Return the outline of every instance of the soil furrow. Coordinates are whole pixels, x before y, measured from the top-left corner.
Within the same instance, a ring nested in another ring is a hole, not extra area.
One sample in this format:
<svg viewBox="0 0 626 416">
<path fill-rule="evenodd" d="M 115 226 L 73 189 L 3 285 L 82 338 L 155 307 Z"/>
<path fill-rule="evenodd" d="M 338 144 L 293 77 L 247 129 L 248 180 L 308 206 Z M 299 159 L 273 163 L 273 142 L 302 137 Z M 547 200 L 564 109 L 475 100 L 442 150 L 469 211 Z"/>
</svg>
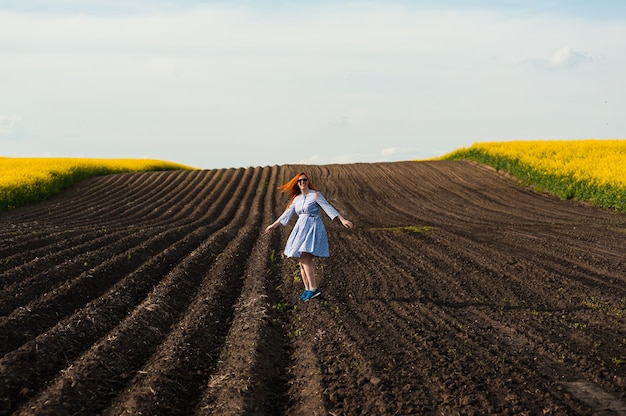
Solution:
<svg viewBox="0 0 626 416">
<path fill-rule="evenodd" d="M 190 414 L 212 367 L 216 364 L 234 311 L 234 304 L 240 292 L 246 257 L 250 254 L 250 246 L 256 238 L 253 230 L 245 226 L 219 256 L 212 268 L 202 279 L 203 283 L 189 307 L 187 312 L 158 347 L 152 357 L 129 383 L 130 387 L 103 413 L 112 415 L 157 414 Z M 258 227 L 253 226 L 254 230 L 258 232 Z"/>
<path fill-rule="evenodd" d="M 115 221 L 107 220 L 100 226 L 94 224 L 95 218 L 88 218 L 80 222 L 90 223 L 89 228 L 81 225 L 84 230 L 75 230 L 68 234 L 66 225 L 63 232 L 56 232 L 52 234 L 43 232 L 41 242 L 42 246 L 39 251 L 34 250 L 35 243 L 31 241 L 25 241 L 21 244 L 31 248 L 28 252 L 29 256 L 37 261 L 47 261 L 53 264 L 55 258 L 63 258 L 64 253 L 59 252 L 62 247 L 66 246 L 74 252 L 81 253 L 81 245 L 85 242 L 90 245 L 85 247 L 85 251 L 90 251 L 90 247 L 102 247 L 110 239 L 118 239 L 148 225 L 144 222 L 138 221 L 129 216 L 125 215 Z M 206 203 L 196 203 L 194 199 L 203 199 L 205 190 L 212 183 L 208 180 L 213 178 L 217 175 L 209 175 L 210 171 L 205 172 L 194 172 L 196 177 L 204 183 L 193 185 L 200 188 L 201 192 L 184 192 L 185 190 L 179 190 L 185 197 L 179 205 L 170 206 L 169 210 L 177 215 L 176 222 L 167 221 L 164 217 L 155 223 L 162 231 L 169 226 L 184 225 L 191 218 L 199 218 L 195 216 L 190 216 L 189 211 L 196 211 L 195 214 L 205 214 L 201 211 L 197 212 L 200 207 L 208 208 Z M 20 264 L 24 262 L 23 246 L 16 244 L 12 251 L 15 258 L 10 257 L 5 253 L 5 264 Z M 144 200 L 134 205 L 145 206 L 149 202 Z M 11 270 L 16 278 L 12 280 L 20 279 L 21 274 L 15 275 L 16 270 Z M 5 275 L 3 280 L 7 285 L 11 279 Z M 45 258 L 47 253 L 54 253 L 53 257 L 49 259 Z M 105 238 L 104 242 L 93 241 L 98 238 Z M 97 203 L 106 205 L 106 201 L 98 200 Z M 29 267 L 45 268 L 36 264 Z M 74 253 L 70 252 L 69 258 L 73 257 Z M 87 206 L 83 211 L 90 211 Z M 148 207 L 151 212 L 155 207 Z M 224 199 L 231 197 L 225 194 Z M 54 226 L 55 231 L 60 226 Z M 203 180 L 204 175 L 207 179 Z"/>
<path fill-rule="evenodd" d="M 225 236 L 226 241 L 231 241 L 238 227 L 243 224 L 246 201 L 241 198 L 246 189 L 239 187 L 237 193 L 230 200 L 219 218 L 231 218 L 230 222 L 209 240 L 193 251 L 163 280 L 143 303 L 119 326 L 72 364 L 51 386 L 32 400 L 35 404 L 45 402 L 52 415 L 58 412 L 77 411 L 83 406 L 101 411 L 111 397 L 116 394 L 126 381 L 155 350 L 159 344 L 167 335 L 169 327 L 176 322 L 188 305 L 204 276 L 203 270 L 217 258 L 222 249 L 217 247 L 214 242 L 219 235 Z M 73 384 L 72 390 L 81 397 L 85 398 L 84 402 L 78 400 L 70 406 L 62 400 L 69 384 Z M 32 405 L 29 401 L 21 409 L 27 413 Z M 254 177 L 251 169 L 249 175 Z"/>
<path fill-rule="evenodd" d="M 376 326 L 375 322 L 369 321 L 357 328 L 352 326 L 355 322 L 352 318 L 357 311 L 336 300 L 332 294 L 325 294 L 323 302 L 305 304 L 292 312 L 292 326 L 301 333 L 294 337 L 294 366 L 292 370 L 294 380 L 291 394 L 295 399 L 289 413 L 300 414 L 393 414 L 397 404 L 389 397 L 387 369 L 384 362 L 391 357 L 380 354 L 382 350 L 378 344 L 373 351 L 364 347 L 363 339 L 359 339 L 358 332 L 370 330 Z M 350 389 L 358 389 L 361 393 L 357 398 L 346 393 Z M 377 342 L 368 335 L 367 342 Z"/>
<path fill-rule="evenodd" d="M 288 363 L 292 365 L 287 369 L 289 376 L 289 384 L 287 392 L 288 399 L 285 404 L 287 408 L 284 414 L 307 415 L 327 415 L 328 411 L 323 398 L 324 386 L 322 380 L 322 367 L 309 341 L 315 332 L 310 325 L 312 320 L 307 305 L 297 304 L 297 296 L 302 292 L 302 285 L 301 280 L 295 280 L 294 270 L 298 270 L 293 259 L 283 259 L 281 266 L 282 280 L 277 288 L 281 294 L 283 301 L 279 302 L 284 308 L 284 315 L 277 319 L 276 323 L 282 330 L 287 332 L 287 337 L 291 340 L 288 349 L 291 353 Z M 283 232 L 280 247 L 284 247 L 285 236 Z"/>
<path fill-rule="evenodd" d="M 25 232 L 17 231 L 13 234 L 1 238 L 4 244 L 0 249 L 0 256 L 3 260 L 0 264 L 0 273 L 10 270 L 40 256 L 62 249 L 73 246 L 73 239 L 82 242 L 87 241 L 88 237 L 84 236 L 82 232 L 77 230 L 73 231 L 62 230 L 58 228 L 46 229 L 39 232 L 28 231 L 28 240 L 19 235 Z M 29 258 L 23 258 L 26 253 Z"/>
<path fill-rule="evenodd" d="M 50 224 L 77 227 L 83 226 L 92 218 L 96 218 L 103 213 L 110 212 L 117 209 L 120 204 L 112 204 L 108 202 L 115 199 L 118 192 L 124 193 L 125 185 L 137 175 L 137 182 L 146 182 L 151 175 L 155 178 L 163 172 L 147 172 L 142 173 L 112 175 L 108 175 L 87 179 L 78 183 L 77 185 L 54 196 L 35 207 L 32 207 L 32 215 L 34 220 L 38 220 Z M 109 184 L 106 188 L 101 189 L 97 194 L 86 195 L 81 191 L 84 182 L 89 186 L 103 181 Z M 142 198 L 144 192 L 160 191 L 160 186 L 155 187 L 152 182 L 142 192 L 137 194 L 137 198 Z M 167 186 L 180 178 L 174 174 L 165 176 L 162 186 Z M 64 203 L 58 203 L 60 199 Z"/>
<path fill-rule="evenodd" d="M 191 412 L 210 371 L 217 363 L 216 359 L 223 347 L 228 327 L 233 319 L 235 301 L 240 294 L 246 279 L 244 272 L 254 244 L 258 237 L 263 209 L 262 198 L 264 194 L 260 192 L 250 192 L 245 200 L 241 201 L 238 217 L 244 218 L 247 212 L 246 225 L 220 254 L 211 269 L 203 279 L 203 283 L 185 315 L 177 324 L 149 361 L 129 384 L 133 387 L 117 398 L 105 414 L 154 414 L 164 412 L 171 414 L 187 414 Z M 266 179 L 269 171 L 255 170 L 265 176 L 259 178 L 263 183 Z M 265 273 L 265 260 L 261 260 L 260 270 L 255 273 Z M 261 278 L 260 276 L 248 275 L 248 280 Z M 261 302 L 260 297 L 247 302 Z M 256 183 L 260 180 L 255 176 L 251 181 Z M 138 403 L 144 404 L 138 408 Z M 250 316 L 253 320 L 255 315 Z"/>
<path fill-rule="evenodd" d="M 181 218 L 188 218 L 179 214 L 183 211 L 187 212 L 190 199 L 196 199 L 198 190 L 203 191 L 201 184 L 206 177 L 202 172 L 190 171 L 183 171 L 178 174 L 178 180 L 167 184 L 159 183 L 158 192 L 138 198 L 132 197 L 126 191 L 121 198 L 117 190 L 108 197 L 116 202 L 113 209 L 108 212 L 95 212 L 96 218 L 91 218 L 90 221 L 106 221 L 108 225 L 112 217 L 123 217 L 123 224 L 133 223 L 145 226 L 156 222 L 160 225 L 168 225 L 175 222 Z M 137 201 L 142 201 L 138 206 Z"/>
<path fill-rule="evenodd" d="M 553 414 L 568 415 L 574 410 L 578 413 L 590 411 L 570 400 L 556 381 L 562 377 L 578 378 L 582 374 L 572 367 L 567 367 L 558 362 L 558 358 L 541 351 L 525 334 L 516 322 L 516 311 L 505 311 L 494 318 L 489 317 L 481 311 L 498 310 L 469 307 L 448 310 L 433 308 L 428 310 L 437 314 L 452 327 L 457 327 L 457 333 L 462 334 L 462 342 L 448 349 L 455 361 L 466 361 L 468 368 L 480 367 L 482 375 L 476 374 L 475 384 L 487 393 L 490 405 L 498 414 L 540 413 L 547 409 Z M 504 402 L 498 392 L 508 389 L 514 391 L 516 385 L 525 387 L 524 391 L 509 394 Z M 568 402 L 569 409 L 559 409 L 558 402 Z M 538 397 L 542 399 L 534 402 Z"/>
<path fill-rule="evenodd" d="M 475 163 L 446 161 L 313 166 L 309 165 L 112 175 L 86 180 L 47 201 L 0 214 L 0 308 L 9 315 L 0 318 L 0 414 L 99 414 L 104 413 L 339 415 L 366 414 L 484 414 L 617 415 L 626 413 L 626 259 L 626 215 L 536 192 L 493 170 Z M 261 231 L 283 211 L 287 199 L 276 188 L 301 170 L 307 172 L 324 196 L 357 226 L 351 231 L 323 216 L 329 236 L 331 258 L 315 260 L 323 295 L 306 303 L 297 300 L 302 288 L 296 260 L 280 256 L 292 224 L 266 237 Z"/>
<path fill-rule="evenodd" d="M 185 257 L 197 250 L 202 241 L 211 239 L 207 249 L 211 253 L 217 253 L 229 242 L 228 233 L 216 228 L 202 227 L 193 234 L 186 236 L 185 240 L 168 247 L 110 289 L 107 293 L 91 302 L 69 317 L 61 321 L 48 331 L 17 349 L 5 355 L 0 361 L 0 377 L 6 382 L 0 389 L 0 397 L 19 397 L 19 403 L 30 397 L 42 388 L 45 382 L 51 379 L 70 362 L 75 359 L 100 338 L 110 331 L 140 304 L 154 287 Z M 106 315 L 106 319 L 98 318 Z M 17 396 L 18 390 L 23 391 Z"/>
<path fill-rule="evenodd" d="M 177 269 L 161 281 L 150 296 L 125 319 L 117 328 L 110 332 L 81 357 L 75 361 L 39 395 L 21 407 L 15 414 L 30 414 L 33 408 L 44 407 L 43 414 L 68 414 L 81 413 L 89 409 L 89 413 L 99 413 L 116 394 L 123 388 L 124 384 L 153 352 L 166 335 L 170 326 L 175 323 L 193 295 L 203 275 L 199 272 L 203 265 L 196 270 L 189 266 Z M 198 249 L 197 254 L 206 258 L 211 258 L 210 253 Z M 71 393 L 76 399 L 68 402 L 63 399 Z"/>
<path fill-rule="evenodd" d="M 36 257 L 30 262 L 12 269 L 3 275 L 4 283 L 8 285 L 0 290 L 0 315 L 6 315 L 16 308 L 25 304 L 57 287 L 74 276 L 81 274 L 86 268 L 85 264 L 94 264 L 103 258 L 102 252 L 122 252 L 126 251 L 131 255 L 129 250 L 143 241 L 147 237 L 143 235 L 129 236 L 129 231 L 121 233 L 111 234 L 101 237 L 89 235 L 86 243 L 77 245 L 67 248 L 60 247 L 55 251 L 41 257 Z"/>
<path fill-rule="evenodd" d="M 141 201 L 140 210 L 144 210 L 148 207 L 157 206 L 162 199 L 172 195 L 178 195 L 177 188 L 192 173 L 189 171 L 177 171 L 169 174 L 165 172 L 151 172 L 139 173 L 140 177 L 138 183 L 148 182 L 146 187 L 129 187 L 127 182 L 121 185 L 106 188 L 102 190 L 96 198 L 83 200 L 81 193 L 75 201 L 75 210 L 70 212 L 70 218 L 66 217 L 54 211 L 55 216 L 48 221 L 60 222 L 69 226 L 82 226 L 86 221 L 97 222 L 103 218 L 110 220 L 121 215 L 127 215 L 133 218 L 132 201 Z M 136 213 L 145 221 L 147 214 L 143 211 L 143 215 Z M 120 174 L 129 179 L 133 178 L 131 174 Z"/>
<path fill-rule="evenodd" d="M 128 273 L 139 266 L 145 259 L 155 255 L 171 244 L 171 239 L 183 235 L 184 229 L 166 231 L 151 238 L 147 241 L 142 241 L 142 235 L 132 237 L 137 240 L 129 245 L 109 251 L 117 254 L 113 257 L 115 263 L 105 262 L 100 265 L 84 271 L 89 265 L 88 261 L 78 261 L 70 264 L 73 269 L 69 270 L 63 269 L 52 275 L 61 277 L 78 275 L 78 277 L 70 280 L 53 290 L 51 294 L 32 302 L 24 308 L 17 310 L 7 317 L 0 317 L 0 338 L 3 342 L 0 353 L 4 353 L 17 346 L 44 330 L 48 328 L 58 320 L 93 299 Z M 229 213 L 236 209 L 237 199 L 236 195 L 221 193 L 225 196 L 212 207 L 212 211 L 220 215 L 216 220 L 214 225 L 216 229 L 223 226 Z M 20 327 L 32 328 L 28 331 L 20 331 Z M 41 280 L 48 283 L 50 278 Z M 219 212 L 221 208 L 225 209 Z"/>
<path fill-rule="evenodd" d="M 234 315 L 221 353 L 217 361 L 217 365 L 200 397 L 195 413 L 203 415 L 232 414 L 284 414 L 287 403 L 287 369 L 290 361 L 286 333 L 279 323 L 287 306 L 283 303 L 276 288 L 279 284 L 278 268 L 279 258 L 269 248 L 277 244 L 279 235 L 275 234 L 270 237 L 261 237 L 254 246 L 246 268 L 241 295 L 234 308 Z M 276 186 L 276 176 L 278 170 L 275 166 L 264 197 L 263 224 L 270 224 L 274 219 L 274 192 L 268 191 Z M 239 367 L 239 371 L 232 370 Z"/>
<path fill-rule="evenodd" d="M 4 353 L 18 346 L 54 325 L 57 322 L 85 305 L 102 294 L 125 276 L 143 265 L 145 260 L 157 255 L 170 245 L 171 240 L 176 238 L 179 232 L 175 231 L 169 231 L 158 235 L 147 241 L 137 238 L 135 245 L 127 251 L 118 251 L 111 258 L 95 267 L 91 268 L 78 261 L 73 264 L 74 268 L 69 270 L 65 269 L 49 275 L 63 279 L 67 273 L 71 276 L 76 276 L 56 287 L 49 292 L 40 292 L 39 297 L 26 305 L 15 310 L 7 316 L 0 317 L 0 353 Z"/>
</svg>

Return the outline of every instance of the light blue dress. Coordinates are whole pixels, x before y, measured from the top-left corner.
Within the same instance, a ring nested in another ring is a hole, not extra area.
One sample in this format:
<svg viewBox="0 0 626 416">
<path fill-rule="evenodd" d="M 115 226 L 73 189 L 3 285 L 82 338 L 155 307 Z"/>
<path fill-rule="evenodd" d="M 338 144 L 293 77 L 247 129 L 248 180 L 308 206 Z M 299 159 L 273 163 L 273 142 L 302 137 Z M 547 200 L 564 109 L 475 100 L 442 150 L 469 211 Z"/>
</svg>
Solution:
<svg viewBox="0 0 626 416">
<path fill-rule="evenodd" d="M 329 257 L 329 250 L 327 234 L 323 223 L 320 217 L 320 206 L 331 219 L 334 219 L 340 214 L 324 197 L 321 193 L 312 190 L 306 195 L 301 194 L 295 197 L 290 205 L 279 218 L 280 223 L 285 226 L 294 214 L 298 214 L 298 219 L 293 229 L 288 238 L 284 252 L 286 256 L 291 257 L 299 258 L 301 252 L 306 252 L 318 257 Z"/>
</svg>

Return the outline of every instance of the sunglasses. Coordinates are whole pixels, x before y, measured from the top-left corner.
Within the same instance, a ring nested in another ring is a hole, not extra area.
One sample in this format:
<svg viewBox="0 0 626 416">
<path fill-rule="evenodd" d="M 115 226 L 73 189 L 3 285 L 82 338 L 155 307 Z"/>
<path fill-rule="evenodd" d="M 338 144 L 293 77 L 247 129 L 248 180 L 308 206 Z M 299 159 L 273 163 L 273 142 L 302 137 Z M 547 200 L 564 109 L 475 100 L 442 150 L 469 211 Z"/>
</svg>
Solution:
<svg viewBox="0 0 626 416">
<path fill-rule="evenodd" d="M 308 178 L 300 178 L 302 179 L 298 179 L 299 184 L 300 183 L 303 183 L 308 182 Z"/>
</svg>

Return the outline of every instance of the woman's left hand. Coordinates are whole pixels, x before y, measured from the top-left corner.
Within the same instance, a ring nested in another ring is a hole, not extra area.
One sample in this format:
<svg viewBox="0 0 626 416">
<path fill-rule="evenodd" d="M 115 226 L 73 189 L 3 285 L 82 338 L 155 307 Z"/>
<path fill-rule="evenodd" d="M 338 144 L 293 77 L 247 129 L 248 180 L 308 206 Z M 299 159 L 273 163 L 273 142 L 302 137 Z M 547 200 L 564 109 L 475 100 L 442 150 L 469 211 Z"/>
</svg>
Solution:
<svg viewBox="0 0 626 416">
<path fill-rule="evenodd" d="M 353 228 L 353 226 L 354 226 L 352 222 L 342 217 L 340 217 L 340 220 L 342 224 L 345 228 Z"/>
</svg>

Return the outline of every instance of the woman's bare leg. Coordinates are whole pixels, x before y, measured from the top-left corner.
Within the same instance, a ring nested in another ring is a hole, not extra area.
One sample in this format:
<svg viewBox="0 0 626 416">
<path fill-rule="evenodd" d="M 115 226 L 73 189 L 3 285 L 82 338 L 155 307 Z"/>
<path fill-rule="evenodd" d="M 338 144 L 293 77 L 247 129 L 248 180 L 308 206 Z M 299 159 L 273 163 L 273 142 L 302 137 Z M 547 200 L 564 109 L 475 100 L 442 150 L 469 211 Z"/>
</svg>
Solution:
<svg viewBox="0 0 626 416">
<path fill-rule="evenodd" d="M 302 252 L 300 255 L 300 262 L 301 272 L 303 272 L 303 279 L 306 289 L 312 291 L 317 289 L 317 282 L 313 262 L 313 256 L 309 253 Z"/>
<path fill-rule="evenodd" d="M 305 269 L 302 260 L 302 258 L 300 258 L 299 261 L 300 270 L 302 279 L 306 291 L 310 290 L 310 283 Z"/>
</svg>

